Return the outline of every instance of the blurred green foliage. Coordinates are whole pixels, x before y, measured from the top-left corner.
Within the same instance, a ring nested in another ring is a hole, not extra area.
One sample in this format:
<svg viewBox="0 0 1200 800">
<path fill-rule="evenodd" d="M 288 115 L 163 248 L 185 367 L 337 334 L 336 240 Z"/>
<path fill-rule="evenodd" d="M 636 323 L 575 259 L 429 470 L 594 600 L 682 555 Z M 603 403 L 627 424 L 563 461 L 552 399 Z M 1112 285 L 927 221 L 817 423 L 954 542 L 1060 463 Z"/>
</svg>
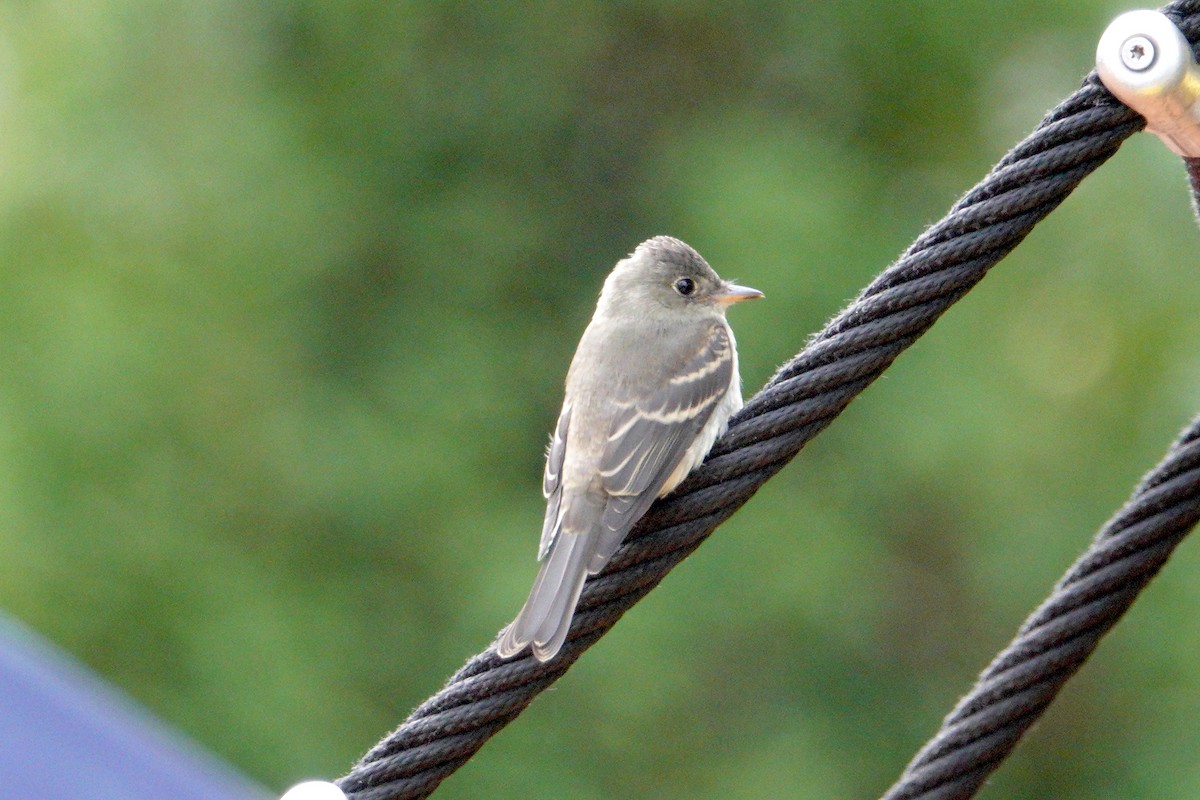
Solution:
<svg viewBox="0 0 1200 800">
<path fill-rule="evenodd" d="M 1126 6 L 1059 0 L 834 3 L 622 2 L 529 3 L 89 0 L 71 3 L 12 0 L 0 13 L 0 604 L 162 715 L 273 788 L 341 772 L 515 615 L 534 572 L 542 450 L 559 406 L 563 374 L 607 269 L 645 237 L 668 232 L 693 243 L 721 273 L 765 290 L 769 300 L 733 312 L 749 392 L 1080 81 L 1106 22 Z M 440 789 L 439 798 L 820 798 L 877 796 L 1200 403 L 1198 240 L 1179 162 L 1149 136 L 1138 136 L 552 690 Z M 1059 798 L 1197 796 L 1200 559 L 1187 545 L 981 796 Z"/>
</svg>

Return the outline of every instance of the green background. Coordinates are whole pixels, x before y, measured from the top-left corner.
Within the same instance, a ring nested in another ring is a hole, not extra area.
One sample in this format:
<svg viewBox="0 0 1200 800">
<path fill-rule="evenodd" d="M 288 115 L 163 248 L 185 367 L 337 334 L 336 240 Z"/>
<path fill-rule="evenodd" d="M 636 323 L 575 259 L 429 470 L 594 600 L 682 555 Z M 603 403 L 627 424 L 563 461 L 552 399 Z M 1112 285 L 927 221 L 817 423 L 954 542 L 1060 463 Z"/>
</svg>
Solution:
<svg viewBox="0 0 1200 800">
<path fill-rule="evenodd" d="M 732 311 L 748 394 L 1080 82 L 1107 21 L 1129 6 L 1108 2 L 627 3 L 273 2 L 10 1 L 0 16 L 0 608 L 29 623 L 161 716 L 277 791 L 306 777 L 336 777 L 514 616 L 534 574 L 543 448 L 557 413 L 564 373 L 607 270 L 643 238 L 667 232 L 694 244 L 721 274 L 764 290 L 768 300 Z M 877 796 L 1200 405 L 1198 240 L 1181 163 L 1150 135 L 1133 140 L 554 687 L 438 790 L 439 798 L 822 798 Z M 1187 544 L 981 796 L 1191 798 L 1200 794 L 1199 553 Z"/>
</svg>

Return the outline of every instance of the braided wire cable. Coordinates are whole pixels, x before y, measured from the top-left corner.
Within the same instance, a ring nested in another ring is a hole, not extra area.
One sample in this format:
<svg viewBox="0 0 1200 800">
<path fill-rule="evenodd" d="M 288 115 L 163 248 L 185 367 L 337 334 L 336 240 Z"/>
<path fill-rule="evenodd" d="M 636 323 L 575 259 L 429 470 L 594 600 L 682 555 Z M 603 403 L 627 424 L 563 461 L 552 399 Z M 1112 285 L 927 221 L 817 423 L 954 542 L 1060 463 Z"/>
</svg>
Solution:
<svg viewBox="0 0 1200 800">
<path fill-rule="evenodd" d="M 500 729 L 517 717 L 538 693 L 553 683 L 628 610 L 800 451 L 955 302 L 967 293 L 1088 175 L 1114 154 L 1124 140 L 1144 126 L 1144 120 L 1112 97 L 1092 73 L 1081 87 L 1053 110 L 938 222 L 928 229 L 794 357 L 730 421 L 729 428 L 705 461 L 673 494 L 656 502 L 602 572 L 587 581 L 564 647 L 554 659 L 542 664 L 528 654 L 502 661 L 491 646 L 468 661 L 440 691 L 416 708 L 406 720 L 372 749 L 337 783 L 352 800 L 396 800 L 426 797 Z M 1200 0 L 1180 0 L 1165 9 L 1192 40 L 1200 27 Z M 964 741 L 990 758 L 990 728 Z M 1015 696 L 1014 713 L 1030 713 L 1020 694 Z M 945 748 L 933 752 L 933 765 L 944 763 Z M 921 797 L 964 797 L 969 795 L 934 793 Z"/>
<path fill-rule="evenodd" d="M 970 798 L 1088 657 L 1168 559 L 1174 549 L 1200 519 L 1200 420 L 1199 416 L 1188 425 L 1160 463 L 1141 481 L 1130 500 L 1109 520 L 1039 608 L 1022 625 L 1013 641 L 985 669 L 975 686 L 957 704 L 934 737 L 917 754 L 883 800 Z"/>
</svg>

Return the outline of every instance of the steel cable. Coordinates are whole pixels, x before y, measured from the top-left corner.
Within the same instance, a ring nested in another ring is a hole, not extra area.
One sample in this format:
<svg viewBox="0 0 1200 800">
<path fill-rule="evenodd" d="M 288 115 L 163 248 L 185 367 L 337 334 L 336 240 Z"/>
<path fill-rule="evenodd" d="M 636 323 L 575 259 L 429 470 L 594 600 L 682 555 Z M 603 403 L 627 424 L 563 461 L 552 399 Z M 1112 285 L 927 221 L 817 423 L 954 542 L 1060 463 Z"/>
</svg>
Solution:
<svg viewBox="0 0 1200 800">
<path fill-rule="evenodd" d="M 490 647 L 470 660 L 337 783 L 354 800 L 394 800 L 424 797 L 570 667 L 574 661 L 838 415 L 864 389 L 1011 250 L 1089 174 L 1115 153 L 1123 141 L 1144 126 L 1144 120 L 1112 97 L 1093 74 L 949 211 L 772 377 L 734 418 L 706 461 L 672 495 L 657 502 L 601 574 L 588 579 L 566 643 L 555 659 L 541 664 L 527 654 L 505 662 Z M 966 797 L 940 793 L 947 779 L 984 778 L 1012 745 L 992 728 L 972 738 L 973 717 L 966 716 L 968 724 L 922 750 L 898 784 L 931 785 L 936 793 L 888 797 Z M 1025 719 L 1050 700 L 1061 681 L 1051 691 L 1036 682 L 1006 697 L 1009 721 Z M 1200 24 L 1200 0 L 1187 0 L 1164 8 L 1192 41 Z M 961 740 L 976 759 L 951 758 L 952 744 Z M 1112 609 L 1137 594 L 1133 594 L 1102 607 Z"/>
<path fill-rule="evenodd" d="M 917 754 L 883 800 L 942 800 L 970 798 L 1014 747 L 1019 739 L 1042 713 L 1159 570 L 1200 518 L 1200 420 L 1198 416 L 1185 430 L 1157 467 L 1142 481 L 1131 498 L 1104 527 L 1039 608 L 1022 625 L 1013 641 L 997 656 L 945 720 L 938 732 Z"/>
</svg>

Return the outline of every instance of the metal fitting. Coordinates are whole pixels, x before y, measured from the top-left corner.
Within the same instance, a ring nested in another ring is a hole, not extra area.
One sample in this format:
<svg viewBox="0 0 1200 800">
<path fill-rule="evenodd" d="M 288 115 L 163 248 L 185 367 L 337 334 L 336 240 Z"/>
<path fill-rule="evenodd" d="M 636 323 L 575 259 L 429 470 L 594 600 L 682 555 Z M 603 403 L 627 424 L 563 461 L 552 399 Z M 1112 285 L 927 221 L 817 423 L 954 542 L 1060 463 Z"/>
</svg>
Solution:
<svg viewBox="0 0 1200 800">
<path fill-rule="evenodd" d="M 1140 10 L 1122 14 L 1112 21 L 1100 39 L 1097 50 L 1097 72 L 1104 85 L 1120 100 L 1146 118 L 1148 130 L 1156 134 L 1175 153 L 1188 157 L 1200 157 L 1200 70 L 1190 44 L 1176 26 L 1164 15 L 1156 11 Z"/>
</svg>

